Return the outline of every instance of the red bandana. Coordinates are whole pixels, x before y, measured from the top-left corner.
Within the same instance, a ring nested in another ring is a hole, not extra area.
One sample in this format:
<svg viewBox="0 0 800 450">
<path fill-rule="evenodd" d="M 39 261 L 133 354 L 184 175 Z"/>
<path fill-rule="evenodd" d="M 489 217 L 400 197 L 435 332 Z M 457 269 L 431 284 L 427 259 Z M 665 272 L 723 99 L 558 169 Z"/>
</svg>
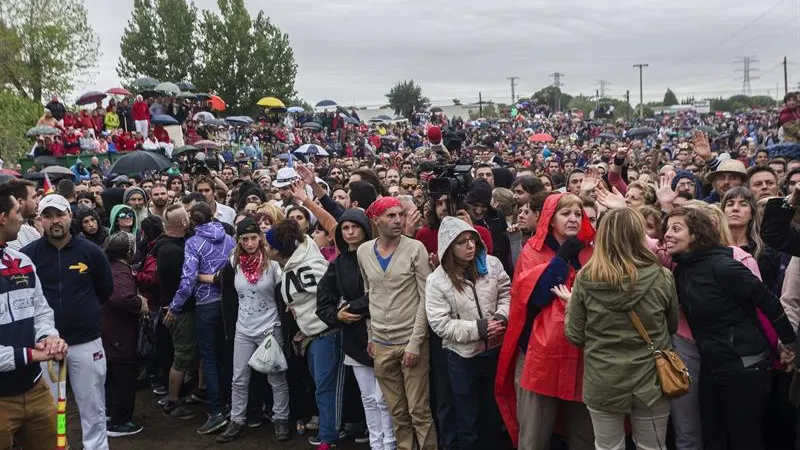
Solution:
<svg viewBox="0 0 800 450">
<path fill-rule="evenodd" d="M 240 266 L 245 277 L 250 284 L 256 284 L 260 278 L 262 274 L 260 269 L 263 258 L 262 254 L 260 251 L 253 254 L 247 254 L 243 252 L 240 255 L 239 260 Z"/>
<path fill-rule="evenodd" d="M 402 206 L 400 201 L 393 197 L 382 197 L 374 202 L 367 208 L 366 213 L 369 218 L 373 219 L 380 216 L 387 210 L 391 208 L 396 207 Z"/>
</svg>

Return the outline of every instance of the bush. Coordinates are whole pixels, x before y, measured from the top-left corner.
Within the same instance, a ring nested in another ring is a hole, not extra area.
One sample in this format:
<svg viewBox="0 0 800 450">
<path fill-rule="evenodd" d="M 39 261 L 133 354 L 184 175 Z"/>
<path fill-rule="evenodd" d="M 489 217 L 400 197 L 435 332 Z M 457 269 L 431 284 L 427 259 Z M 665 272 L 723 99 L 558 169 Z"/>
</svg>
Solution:
<svg viewBox="0 0 800 450">
<path fill-rule="evenodd" d="M 0 156 L 7 163 L 7 167 L 29 152 L 33 142 L 26 135 L 27 130 L 34 126 L 43 113 L 43 106 L 37 102 L 25 98 L 10 92 L 0 90 Z"/>
</svg>

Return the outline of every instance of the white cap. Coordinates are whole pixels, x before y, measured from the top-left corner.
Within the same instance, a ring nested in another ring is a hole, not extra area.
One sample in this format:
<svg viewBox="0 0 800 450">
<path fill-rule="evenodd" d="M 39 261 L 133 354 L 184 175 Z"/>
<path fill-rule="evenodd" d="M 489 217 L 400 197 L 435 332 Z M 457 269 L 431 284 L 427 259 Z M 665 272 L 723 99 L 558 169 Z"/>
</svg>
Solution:
<svg viewBox="0 0 800 450">
<path fill-rule="evenodd" d="M 38 208 L 38 214 L 40 215 L 48 208 L 55 208 L 62 212 L 69 211 L 71 208 L 69 202 L 63 196 L 56 194 L 51 194 L 44 197 L 39 201 Z"/>
<path fill-rule="evenodd" d="M 279 188 L 288 186 L 294 181 L 299 178 L 299 176 L 294 168 L 290 167 L 285 167 L 278 170 L 277 177 L 272 183 L 273 187 Z"/>
</svg>

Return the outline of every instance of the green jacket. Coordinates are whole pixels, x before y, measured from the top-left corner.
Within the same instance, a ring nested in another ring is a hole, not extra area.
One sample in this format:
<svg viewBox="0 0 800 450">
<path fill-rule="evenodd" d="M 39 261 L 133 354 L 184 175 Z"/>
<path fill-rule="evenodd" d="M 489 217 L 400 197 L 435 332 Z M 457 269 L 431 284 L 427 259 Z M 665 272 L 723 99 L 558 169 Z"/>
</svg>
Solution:
<svg viewBox="0 0 800 450">
<path fill-rule="evenodd" d="M 574 284 L 565 322 L 566 337 L 574 344 L 584 350 L 583 400 L 587 406 L 605 412 L 630 413 L 634 396 L 649 406 L 662 396 L 653 355 L 629 319 L 628 312 L 634 308 L 658 350 L 671 348 L 670 337 L 678 328 L 678 307 L 677 296 L 672 273 L 660 266 L 650 266 L 639 269 L 637 282 L 631 292 L 620 291 L 607 284 L 589 280 L 585 271 L 580 272 Z"/>
<path fill-rule="evenodd" d="M 110 236 L 119 231 L 120 231 L 117 222 L 117 217 L 121 212 L 126 211 L 133 212 L 134 216 L 134 221 L 132 233 L 133 235 L 138 237 L 139 225 L 140 227 L 139 220 L 134 210 L 130 207 L 126 205 L 121 204 L 113 207 L 109 216 L 110 227 L 109 228 L 109 236 Z"/>
</svg>

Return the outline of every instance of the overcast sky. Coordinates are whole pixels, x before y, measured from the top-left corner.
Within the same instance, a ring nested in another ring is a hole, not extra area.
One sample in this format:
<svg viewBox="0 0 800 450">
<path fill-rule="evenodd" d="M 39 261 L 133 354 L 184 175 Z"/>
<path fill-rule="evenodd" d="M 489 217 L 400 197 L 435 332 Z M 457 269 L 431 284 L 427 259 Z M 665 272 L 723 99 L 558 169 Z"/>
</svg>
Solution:
<svg viewBox="0 0 800 450">
<path fill-rule="evenodd" d="M 790 90 L 800 82 L 800 0 L 675 0 L 657 3 L 638 0 L 493 0 L 332 0 L 245 0 L 253 16 L 263 6 L 275 25 L 289 35 L 298 67 L 296 90 L 310 104 L 329 97 L 341 104 L 376 105 L 385 103 L 384 95 L 397 80 L 414 78 L 434 104 L 448 104 L 453 97 L 465 103 L 476 101 L 480 90 L 485 100 L 510 101 L 510 76 L 518 76 L 516 95 L 528 95 L 553 81 L 549 74 L 561 71 L 565 92 L 594 94 L 599 79 L 610 79 L 609 94 L 622 97 L 629 88 L 633 104 L 639 101 L 638 70 L 631 66 L 636 63 L 649 63 L 644 72 L 645 100 L 660 99 L 668 86 L 681 98 L 690 95 L 732 95 L 742 91 L 742 67 L 733 61 L 746 55 L 758 58 L 752 86 L 753 94 L 776 95 L 776 82 L 783 93 L 782 57 L 788 56 Z M 102 55 L 96 78 L 78 90 L 105 89 L 120 84 L 115 71 L 119 54 L 120 38 L 131 12 L 132 0 L 87 0 L 89 21 L 100 37 Z M 196 0 L 199 9 L 216 9 L 216 0 Z"/>
</svg>

